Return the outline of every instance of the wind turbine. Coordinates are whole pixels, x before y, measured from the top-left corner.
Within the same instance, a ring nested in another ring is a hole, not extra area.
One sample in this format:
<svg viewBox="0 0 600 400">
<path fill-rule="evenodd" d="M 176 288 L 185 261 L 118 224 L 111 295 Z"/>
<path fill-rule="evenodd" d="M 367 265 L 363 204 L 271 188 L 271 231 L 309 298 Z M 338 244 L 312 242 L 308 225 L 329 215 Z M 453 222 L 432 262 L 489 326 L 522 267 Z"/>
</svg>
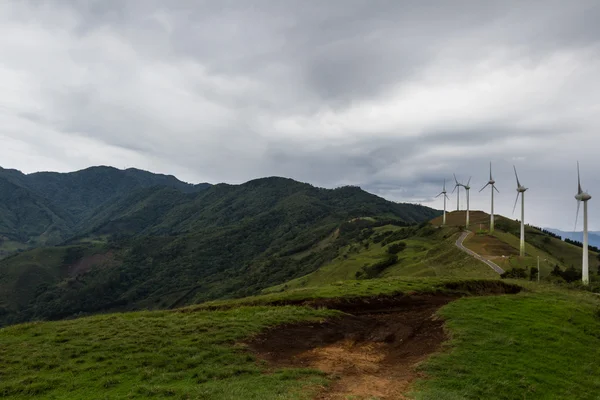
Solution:
<svg viewBox="0 0 600 400">
<path fill-rule="evenodd" d="M 520 255 L 522 258 L 525 254 L 525 235 L 524 212 L 524 197 L 525 191 L 529 189 L 520 184 L 517 173 L 516 167 L 513 166 L 517 182 L 517 195 L 513 209 L 513 214 L 514 214 L 519 196 L 521 194 L 521 221 L 520 244 Z"/>
<path fill-rule="evenodd" d="M 575 225 L 575 230 L 576 230 L 578 215 L 581 202 L 584 204 L 583 213 L 583 248 L 582 271 L 582 280 L 585 285 L 589 284 L 589 274 L 588 241 L 588 224 L 587 203 L 592 197 L 588 193 L 583 191 L 581 186 L 580 177 L 579 166 L 579 162 L 577 163 L 578 181 L 578 193 L 574 196 L 578 203 L 577 206 L 577 211 Z"/>
<path fill-rule="evenodd" d="M 499 193 L 498 189 L 495 186 L 495 181 L 492 177 L 492 165 L 490 161 L 490 174 L 488 183 L 482 188 L 479 192 L 483 191 L 487 186 L 491 186 L 491 203 L 490 224 L 490 233 L 494 233 L 494 190 L 495 190 Z"/>
<path fill-rule="evenodd" d="M 443 189 L 436 197 L 436 198 L 442 195 L 444 196 L 444 206 L 443 217 L 443 221 L 442 225 L 445 226 L 446 224 L 446 200 L 450 198 L 447 196 L 446 185 L 446 179 L 444 179 Z"/>
<path fill-rule="evenodd" d="M 466 228 L 470 227 L 469 226 L 469 199 L 470 187 L 469 185 L 472 177 L 469 177 L 469 179 L 466 185 L 461 185 L 465 188 L 466 192 L 467 203 L 466 216 Z"/>
<path fill-rule="evenodd" d="M 457 193 L 457 211 L 461 210 L 460 209 L 459 204 L 460 195 L 459 197 L 460 191 L 460 187 L 462 186 L 458 181 L 455 174 L 454 173 L 455 184 L 454 188 L 452 192 L 453 194 L 454 192 L 454 191 L 458 190 Z"/>
</svg>

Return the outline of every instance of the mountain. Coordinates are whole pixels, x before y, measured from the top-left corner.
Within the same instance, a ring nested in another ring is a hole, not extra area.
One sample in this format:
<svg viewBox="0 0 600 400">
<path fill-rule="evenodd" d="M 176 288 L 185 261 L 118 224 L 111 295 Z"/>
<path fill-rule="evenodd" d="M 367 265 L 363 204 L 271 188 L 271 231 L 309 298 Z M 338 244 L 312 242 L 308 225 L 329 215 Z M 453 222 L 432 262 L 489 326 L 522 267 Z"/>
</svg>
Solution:
<svg viewBox="0 0 600 400">
<path fill-rule="evenodd" d="M 244 296 L 310 273 L 337 256 L 338 251 L 358 232 L 350 221 L 365 221 L 374 226 L 389 224 L 400 226 L 421 223 L 440 215 L 439 211 L 419 205 L 393 203 L 355 187 L 324 189 L 285 178 L 272 177 L 253 180 L 241 185 L 220 184 L 203 188 L 185 186 L 181 189 L 176 181 L 168 181 L 166 185 L 145 187 L 136 179 L 136 189 L 125 191 L 124 187 L 134 186 L 128 177 L 111 170 L 101 170 L 96 178 L 97 188 L 90 188 L 72 178 L 71 195 L 41 197 L 50 205 L 61 204 L 72 235 L 60 246 L 34 249 L 0 260 L 0 324 L 36 319 L 56 319 L 83 313 L 150 308 L 166 308 L 212 299 Z M 113 186 L 106 175 L 118 178 Z M 102 194 L 107 199 L 102 202 L 95 197 Z M 80 193 L 94 194 L 92 200 Z"/>
<path fill-rule="evenodd" d="M 563 231 L 558 229 L 548 228 L 544 228 L 547 230 L 555 234 L 560 236 L 564 239 L 567 238 L 579 242 L 583 242 L 583 233 L 580 231 L 576 232 L 568 231 Z M 590 231 L 588 234 L 589 243 L 591 246 L 600 247 L 600 232 Z"/>
<path fill-rule="evenodd" d="M 208 184 L 193 185 L 179 181 L 173 176 L 157 174 L 135 169 L 120 170 L 111 167 L 99 166 L 71 173 L 40 172 L 26 175 L 19 171 L 0 168 L 0 239 L 6 242 L 14 242 L 30 246 L 49 244 L 57 244 L 75 234 L 86 224 L 88 219 L 97 214 L 97 209 L 131 193 L 137 189 L 157 187 L 170 188 L 185 193 L 194 193 L 207 188 Z"/>
</svg>

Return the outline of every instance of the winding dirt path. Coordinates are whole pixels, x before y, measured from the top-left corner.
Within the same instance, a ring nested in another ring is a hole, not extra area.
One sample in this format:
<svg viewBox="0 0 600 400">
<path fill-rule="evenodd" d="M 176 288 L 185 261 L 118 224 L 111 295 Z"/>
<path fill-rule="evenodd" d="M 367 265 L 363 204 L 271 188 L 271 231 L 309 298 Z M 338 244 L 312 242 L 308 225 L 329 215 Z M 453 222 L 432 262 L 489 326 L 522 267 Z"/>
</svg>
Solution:
<svg viewBox="0 0 600 400">
<path fill-rule="evenodd" d="M 484 257 L 465 247 L 463 243 L 464 241 L 472 232 L 468 231 L 464 231 L 457 240 L 455 244 L 459 249 L 467 253 L 480 261 L 481 261 L 487 265 L 499 274 L 503 274 L 505 271 L 499 266 L 493 262 L 484 258 Z"/>
</svg>

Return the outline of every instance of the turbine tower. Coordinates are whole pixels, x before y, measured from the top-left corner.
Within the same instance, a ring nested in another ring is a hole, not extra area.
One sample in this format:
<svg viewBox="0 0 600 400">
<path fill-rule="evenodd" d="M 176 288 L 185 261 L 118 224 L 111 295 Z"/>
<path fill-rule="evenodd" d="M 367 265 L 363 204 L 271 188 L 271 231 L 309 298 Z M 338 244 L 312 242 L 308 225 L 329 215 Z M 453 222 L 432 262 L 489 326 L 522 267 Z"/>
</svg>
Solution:
<svg viewBox="0 0 600 400">
<path fill-rule="evenodd" d="M 483 191 L 487 186 L 491 186 L 491 203 L 490 224 L 490 233 L 494 233 L 494 190 L 495 190 L 499 193 L 498 189 L 495 186 L 495 181 L 492 177 L 492 165 L 490 161 L 490 174 L 488 183 L 482 188 L 479 192 Z"/>
<path fill-rule="evenodd" d="M 461 210 L 460 209 L 459 204 L 460 195 L 459 197 L 460 191 L 460 187 L 462 186 L 458 181 L 455 174 L 454 173 L 455 184 L 454 188 L 452 192 L 453 194 L 457 189 L 457 211 Z"/>
<path fill-rule="evenodd" d="M 521 222 L 520 243 L 520 255 L 522 258 L 525 254 L 525 235 L 524 212 L 524 197 L 525 191 L 529 189 L 520 184 L 517 173 L 516 167 L 513 166 L 515 173 L 517 184 L 517 195 L 513 209 L 513 215 L 516 208 L 517 202 L 519 198 L 519 195 L 521 195 Z"/>
<path fill-rule="evenodd" d="M 577 206 L 577 211 L 575 225 L 575 229 L 576 231 L 577 221 L 581 201 L 584 205 L 583 210 L 583 247 L 582 270 L 582 280 L 585 285 L 589 284 L 589 271 L 588 240 L 588 222 L 587 203 L 592 197 L 588 193 L 583 191 L 581 186 L 579 168 L 579 163 L 577 163 L 578 177 L 578 193 L 574 196 L 578 203 Z"/>
<path fill-rule="evenodd" d="M 450 198 L 447 196 L 446 185 L 446 179 L 444 179 L 443 189 L 436 197 L 436 198 L 442 195 L 444 196 L 444 202 L 443 221 L 442 226 L 445 226 L 446 224 L 446 200 Z"/>
<path fill-rule="evenodd" d="M 469 179 L 466 185 L 462 184 L 466 191 L 467 206 L 466 213 L 466 227 L 468 230 L 470 220 L 469 219 L 469 213 L 470 207 L 469 203 L 470 183 L 472 177 L 469 177 Z"/>
</svg>

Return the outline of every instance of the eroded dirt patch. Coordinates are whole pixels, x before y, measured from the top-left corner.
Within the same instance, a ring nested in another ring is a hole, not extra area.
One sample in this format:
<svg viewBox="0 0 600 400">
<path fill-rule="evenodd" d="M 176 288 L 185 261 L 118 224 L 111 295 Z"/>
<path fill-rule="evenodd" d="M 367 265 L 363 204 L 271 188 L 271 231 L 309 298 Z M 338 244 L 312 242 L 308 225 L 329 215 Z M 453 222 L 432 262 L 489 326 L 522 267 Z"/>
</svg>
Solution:
<svg viewBox="0 0 600 400">
<path fill-rule="evenodd" d="M 397 304 L 388 304 L 384 307 L 373 307 L 374 304 L 356 304 L 354 308 L 343 310 L 352 314 L 321 322 L 279 326 L 263 333 L 247 343 L 252 351 L 275 367 L 299 367 L 320 369 L 334 379 L 332 384 L 318 395 L 318 400 L 357 399 L 403 399 L 403 393 L 418 375 L 414 366 L 438 349 L 445 338 L 442 321 L 433 316 L 441 306 L 456 298 L 444 296 L 399 297 Z"/>
</svg>

